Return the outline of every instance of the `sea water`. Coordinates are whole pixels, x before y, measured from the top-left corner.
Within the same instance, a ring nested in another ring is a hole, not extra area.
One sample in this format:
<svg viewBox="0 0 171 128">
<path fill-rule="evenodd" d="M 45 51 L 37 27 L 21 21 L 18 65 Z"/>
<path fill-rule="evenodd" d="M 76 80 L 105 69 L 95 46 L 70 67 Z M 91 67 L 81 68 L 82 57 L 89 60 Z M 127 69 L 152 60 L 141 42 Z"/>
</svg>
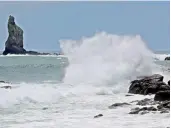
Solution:
<svg viewBox="0 0 171 128">
<path fill-rule="evenodd" d="M 19 55 L 8 55 L 6 56 L 0 55 L 0 80 L 2 80 L 11 83 L 1 83 L 0 86 L 9 85 L 13 87 L 12 89 L 0 89 L 0 128 L 165 128 L 169 125 L 170 113 L 160 114 L 159 112 L 142 115 L 129 115 L 130 109 L 136 107 L 136 105 L 127 106 L 114 109 L 107 108 L 114 103 L 129 102 L 143 99 L 147 97 L 154 97 L 153 95 L 149 96 L 136 95 L 128 97 L 124 96 L 127 94 L 130 85 L 130 81 L 135 79 L 140 76 L 150 75 L 156 73 L 158 73 L 164 76 L 164 81 L 167 82 L 170 78 L 170 62 L 163 59 L 171 54 L 167 53 L 155 53 L 148 48 L 142 38 L 138 35 L 130 35 L 122 36 L 110 34 L 104 32 L 100 32 L 91 37 L 85 37 L 79 40 L 60 40 L 60 45 L 64 56 L 55 56 L 51 55 L 43 56 Z M 102 117 L 94 119 L 96 114 L 103 114 Z"/>
</svg>

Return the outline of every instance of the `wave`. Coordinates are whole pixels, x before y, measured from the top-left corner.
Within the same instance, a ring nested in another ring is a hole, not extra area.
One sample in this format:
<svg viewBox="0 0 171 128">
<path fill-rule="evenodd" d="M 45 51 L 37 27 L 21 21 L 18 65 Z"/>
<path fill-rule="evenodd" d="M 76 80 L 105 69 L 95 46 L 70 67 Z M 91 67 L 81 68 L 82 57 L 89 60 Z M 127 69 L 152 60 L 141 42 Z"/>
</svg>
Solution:
<svg viewBox="0 0 171 128">
<path fill-rule="evenodd" d="M 170 58 L 170 54 L 153 54 L 153 58 L 158 60 L 162 61 L 166 60 L 164 59 L 169 56 Z"/>
<path fill-rule="evenodd" d="M 63 52 L 68 58 L 69 62 L 69 66 L 66 68 L 66 72 L 63 81 L 64 83 L 68 83 L 74 85 L 99 85 L 97 86 L 104 85 L 113 86 L 118 90 L 122 90 L 123 86 L 124 85 L 129 83 L 127 82 L 134 79 L 138 76 L 151 75 L 152 73 L 152 64 L 153 66 L 152 57 L 153 53 L 150 51 L 139 35 L 124 35 L 124 36 L 109 34 L 105 32 L 101 32 L 94 35 L 95 36 L 85 38 L 85 37 L 80 40 L 60 40 L 60 45 Z"/>
<path fill-rule="evenodd" d="M 169 78 L 169 72 L 163 72 L 159 66 L 155 64 L 153 60 L 154 54 L 153 52 L 149 50 L 145 43 L 139 35 L 132 36 L 128 35 L 123 36 L 117 35 L 109 34 L 105 32 L 100 32 L 91 37 L 85 37 L 79 40 L 60 40 L 60 45 L 62 50 L 65 55 L 61 57 L 68 58 L 69 63 L 65 69 L 65 75 L 63 79 L 63 82 L 59 81 L 58 82 L 49 80 L 41 83 L 14 83 L 9 86 L 13 86 L 13 89 L 10 90 L 6 89 L 0 89 L 0 93 L 3 97 L 0 97 L 0 107 L 5 107 L 16 104 L 21 103 L 34 103 L 32 104 L 41 103 L 62 103 L 70 97 L 74 96 L 78 97 L 85 96 L 106 95 L 111 95 L 129 91 L 128 90 L 129 84 L 130 81 L 135 79 L 140 76 L 150 75 L 154 73 L 158 73 L 165 76 L 164 79 L 166 83 Z M 60 72 L 50 61 L 47 65 L 54 69 L 55 72 Z M 34 64 L 29 67 L 35 67 L 36 69 L 40 66 L 47 66 L 45 65 L 38 65 Z M 50 72 L 50 77 L 53 77 L 51 70 Z M 7 84 L 1 84 L 2 86 Z M 56 79 L 58 78 L 54 75 Z"/>
</svg>

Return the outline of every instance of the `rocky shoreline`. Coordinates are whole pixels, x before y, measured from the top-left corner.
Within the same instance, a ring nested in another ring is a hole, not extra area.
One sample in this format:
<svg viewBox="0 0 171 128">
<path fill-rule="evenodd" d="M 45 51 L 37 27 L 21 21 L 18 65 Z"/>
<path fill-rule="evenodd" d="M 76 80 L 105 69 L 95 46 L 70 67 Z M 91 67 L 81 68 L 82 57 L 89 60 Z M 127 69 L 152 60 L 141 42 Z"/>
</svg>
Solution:
<svg viewBox="0 0 171 128">
<path fill-rule="evenodd" d="M 127 102 L 121 103 L 115 103 L 108 107 L 108 109 L 117 109 L 118 107 L 122 107 L 134 105 L 136 105 L 139 107 L 132 108 L 128 114 L 142 114 L 140 115 L 146 114 L 151 112 L 153 113 L 157 112 L 164 113 L 169 113 L 170 111 L 170 79 L 167 83 L 163 82 L 164 77 L 162 75 L 158 74 L 154 74 L 154 75 L 144 77 L 144 78 L 139 79 L 132 81 L 128 91 L 128 94 L 124 96 L 144 95 L 154 95 L 154 98 L 148 99 L 150 98 L 146 98 L 142 100 L 140 100 L 132 101 L 128 103 Z M 3 81 L 0 81 L 0 84 L 8 84 L 7 86 L 1 86 L 0 88 L 3 89 L 12 89 L 13 87 L 9 85 L 10 84 L 12 84 L 11 83 Z M 103 116 L 103 114 L 99 114 L 99 115 L 94 116 L 94 118 L 98 118 Z"/>
<path fill-rule="evenodd" d="M 121 103 L 115 103 L 108 107 L 110 109 L 117 109 L 118 107 L 135 106 L 135 105 L 138 106 L 129 110 L 131 111 L 127 113 L 129 114 L 138 114 L 143 115 L 149 113 L 158 113 L 158 112 L 162 114 L 163 113 L 170 113 L 170 79 L 167 83 L 163 82 L 164 77 L 162 75 L 158 74 L 155 74 L 151 76 L 147 76 L 143 78 L 132 81 L 128 91 L 128 94 L 124 96 L 142 95 L 154 95 L 154 98 L 146 98 L 142 100 L 138 100 L 129 102 L 130 103 L 125 102 Z M 94 118 L 98 118 L 103 116 L 103 114 L 99 114 L 99 115 L 94 116 Z"/>
<path fill-rule="evenodd" d="M 117 109 L 121 107 L 130 107 L 130 111 L 127 112 L 127 114 L 132 115 L 142 115 L 150 113 L 154 113 L 152 114 L 158 113 L 162 114 L 166 113 L 170 113 L 170 79 L 167 83 L 163 82 L 163 76 L 158 74 L 153 74 L 155 75 L 144 77 L 144 78 L 132 81 L 127 94 L 126 93 L 125 97 L 131 96 L 130 97 L 137 95 L 154 95 L 154 97 L 152 98 L 147 98 L 140 100 L 136 100 L 128 102 L 115 103 L 109 106 L 108 105 L 108 109 Z M 11 84 L 11 83 L 3 81 L 0 81 L 0 85 L 3 84 L 8 84 L 4 86 L 0 86 L 0 89 L 15 89 L 15 87 L 9 85 Z M 93 117 L 94 119 L 104 117 L 105 115 L 104 116 L 101 112 L 100 114 L 96 115 Z M 42 108 L 43 111 L 48 110 L 47 106 L 46 108 Z"/>
</svg>

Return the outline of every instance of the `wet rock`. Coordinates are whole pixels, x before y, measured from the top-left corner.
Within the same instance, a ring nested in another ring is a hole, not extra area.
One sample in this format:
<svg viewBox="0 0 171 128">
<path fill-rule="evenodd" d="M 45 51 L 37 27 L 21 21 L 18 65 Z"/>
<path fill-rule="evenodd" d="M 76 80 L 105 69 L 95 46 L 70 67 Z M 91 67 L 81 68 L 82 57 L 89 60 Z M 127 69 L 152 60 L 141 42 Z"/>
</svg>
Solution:
<svg viewBox="0 0 171 128">
<path fill-rule="evenodd" d="M 143 115 L 149 113 L 149 111 L 145 110 L 147 111 L 140 111 L 140 113 L 139 114 Z"/>
<path fill-rule="evenodd" d="M 138 114 L 140 112 L 140 108 L 138 107 L 131 109 L 131 113 L 130 111 L 129 114 Z"/>
<path fill-rule="evenodd" d="M 167 109 L 163 109 L 159 112 L 162 113 L 169 113 L 169 110 Z"/>
<path fill-rule="evenodd" d="M 150 98 L 146 98 L 142 100 L 138 100 L 132 101 L 129 103 L 133 103 L 137 102 L 136 105 L 144 106 L 149 105 L 154 105 L 159 104 L 159 101 L 154 101 L 154 99 L 153 98 L 149 99 Z"/>
<path fill-rule="evenodd" d="M 13 88 L 10 86 L 1 86 L 0 88 L 9 89 Z"/>
<path fill-rule="evenodd" d="M 149 112 L 150 111 L 156 111 L 158 110 L 154 107 L 153 106 L 149 107 L 145 107 L 141 108 L 137 107 L 130 110 L 132 111 L 128 114 L 139 114 L 141 111 L 141 114 L 144 114 Z"/>
<path fill-rule="evenodd" d="M 34 51 L 26 51 L 26 54 L 33 55 L 57 55 L 55 52 L 54 54 L 48 53 L 42 53 Z"/>
<path fill-rule="evenodd" d="M 157 106 L 158 110 L 167 109 L 171 110 L 170 109 L 170 101 L 164 101 L 162 102 Z"/>
<path fill-rule="evenodd" d="M 95 116 L 94 117 L 94 118 L 98 118 L 103 116 L 103 114 L 99 114 Z"/>
<path fill-rule="evenodd" d="M 145 99 L 138 101 L 139 102 L 135 105 L 139 105 L 143 106 L 148 105 L 152 102 L 152 99 L 145 98 Z"/>
<path fill-rule="evenodd" d="M 130 86 L 129 89 L 128 93 L 139 94 L 145 95 L 150 94 L 155 94 L 159 91 L 170 90 L 170 86 L 166 85 L 167 84 L 163 82 L 163 78 L 164 78 L 163 76 L 158 74 L 154 74 L 154 75 L 142 78 L 142 79 L 132 81 Z"/>
<path fill-rule="evenodd" d="M 161 91 L 157 92 L 154 98 L 155 101 L 163 101 L 170 100 L 170 90 L 166 91 Z"/>
<path fill-rule="evenodd" d="M 42 108 L 42 110 L 47 110 L 48 108 L 49 107 L 46 107 Z"/>
<path fill-rule="evenodd" d="M 128 97 L 129 96 L 135 96 L 133 95 L 128 94 L 124 95 Z"/>
<path fill-rule="evenodd" d="M 169 79 L 168 84 L 170 87 L 170 81 Z"/>
<path fill-rule="evenodd" d="M 4 81 L 0 81 L 0 83 L 7 83 Z"/>
<path fill-rule="evenodd" d="M 169 56 L 164 59 L 166 60 L 170 60 L 170 57 Z"/>
<path fill-rule="evenodd" d="M 126 106 L 130 105 L 132 104 L 127 103 L 123 102 L 125 103 L 116 103 L 108 107 L 110 109 L 114 109 L 114 108 Z"/>
</svg>

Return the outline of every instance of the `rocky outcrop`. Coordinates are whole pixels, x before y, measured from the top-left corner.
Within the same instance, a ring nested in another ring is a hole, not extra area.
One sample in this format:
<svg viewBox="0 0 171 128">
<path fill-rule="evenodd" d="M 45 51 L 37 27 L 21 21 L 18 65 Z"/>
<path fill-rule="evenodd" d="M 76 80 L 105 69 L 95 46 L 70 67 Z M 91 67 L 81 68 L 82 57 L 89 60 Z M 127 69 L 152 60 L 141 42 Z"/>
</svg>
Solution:
<svg viewBox="0 0 171 128">
<path fill-rule="evenodd" d="M 141 108 L 137 107 L 130 110 L 132 111 L 128 114 L 139 114 L 139 113 L 143 115 L 144 114 L 149 113 L 151 111 L 157 111 L 157 108 L 156 108 L 152 106 L 150 107 L 143 107 Z"/>
<path fill-rule="evenodd" d="M 131 105 L 131 104 L 125 102 L 123 103 L 117 103 L 113 104 L 107 108 L 111 109 L 115 109 L 114 108 L 126 106 Z"/>
<path fill-rule="evenodd" d="M 98 118 L 103 116 L 103 114 L 99 114 L 95 116 L 94 117 L 94 118 Z"/>
<path fill-rule="evenodd" d="M 160 91 L 167 91 L 169 90 L 170 92 L 170 86 L 168 85 L 164 82 L 163 81 L 164 76 L 163 78 L 163 76 L 158 74 L 154 74 L 154 75 L 142 78 L 143 79 L 137 80 L 132 81 L 128 91 L 129 93 L 138 94 L 146 95 L 149 94 L 155 94 Z"/>
<path fill-rule="evenodd" d="M 0 88 L 9 89 L 13 88 L 10 86 L 1 86 Z"/>
<path fill-rule="evenodd" d="M 166 60 L 170 60 L 170 57 L 169 56 L 164 59 Z"/>
<path fill-rule="evenodd" d="M 10 54 L 8 53 L 13 54 L 25 54 L 26 52 L 26 51 L 23 47 L 23 31 L 20 27 L 16 25 L 15 20 L 15 18 L 14 17 L 10 15 L 8 21 L 8 38 L 5 44 L 5 51 L 2 53 L 5 55 Z"/>
<path fill-rule="evenodd" d="M 129 93 L 145 95 L 151 94 L 155 94 L 153 99 L 150 99 L 146 98 L 142 100 L 138 101 L 133 101 L 130 103 L 137 102 L 136 106 L 137 105 L 142 106 L 146 106 L 144 107 L 137 107 L 133 109 L 130 110 L 132 111 L 128 114 L 145 114 L 150 112 L 151 111 L 160 111 L 160 113 L 168 113 L 170 110 L 170 79 L 167 83 L 167 84 L 163 82 L 163 76 L 158 74 L 154 74 L 154 75 L 142 78 L 143 79 L 140 79 L 132 81 L 128 91 Z M 152 105 L 158 105 L 157 108 L 156 108 Z M 150 107 L 146 107 L 148 105 L 150 105 Z"/>
<path fill-rule="evenodd" d="M 144 99 L 136 102 L 138 103 L 136 105 L 142 106 L 151 105 L 155 105 L 159 103 L 159 102 L 153 100 L 155 99 L 150 99 L 146 98 Z"/>
<path fill-rule="evenodd" d="M 22 29 L 15 23 L 15 19 L 14 17 L 10 15 L 8 21 L 8 38 L 6 42 L 5 43 L 5 49 L 3 53 L 3 55 L 12 54 L 22 54 L 37 55 L 60 55 L 56 53 L 53 54 L 49 53 L 41 53 L 34 51 L 27 51 L 24 49 L 24 45 L 23 41 L 24 43 L 23 35 L 24 33 Z"/>
<path fill-rule="evenodd" d="M 165 102 L 161 102 L 157 107 L 158 111 L 160 111 L 160 113 L 169 113 L 170 109 L 170 101 L 163 101 Z"/>
<path fill-rule="evenodd" d="M 130 114 L 146 114 L 150 112 L 153 112 L 154 114 L 154 111 L 162 113 L 169 113 L 170 109 L 170 101 L 166 100 L 168 101 L 155 101 L 154 99 L 150 99 L 146 98 L 145 99 L 137 101 L 133 101 L 130 103 L 137 102 L 136 105 L 140 106 L 141 107 L 136 107 L 132 109 L 131 110 L 129 113 Z"/>
</svg>

